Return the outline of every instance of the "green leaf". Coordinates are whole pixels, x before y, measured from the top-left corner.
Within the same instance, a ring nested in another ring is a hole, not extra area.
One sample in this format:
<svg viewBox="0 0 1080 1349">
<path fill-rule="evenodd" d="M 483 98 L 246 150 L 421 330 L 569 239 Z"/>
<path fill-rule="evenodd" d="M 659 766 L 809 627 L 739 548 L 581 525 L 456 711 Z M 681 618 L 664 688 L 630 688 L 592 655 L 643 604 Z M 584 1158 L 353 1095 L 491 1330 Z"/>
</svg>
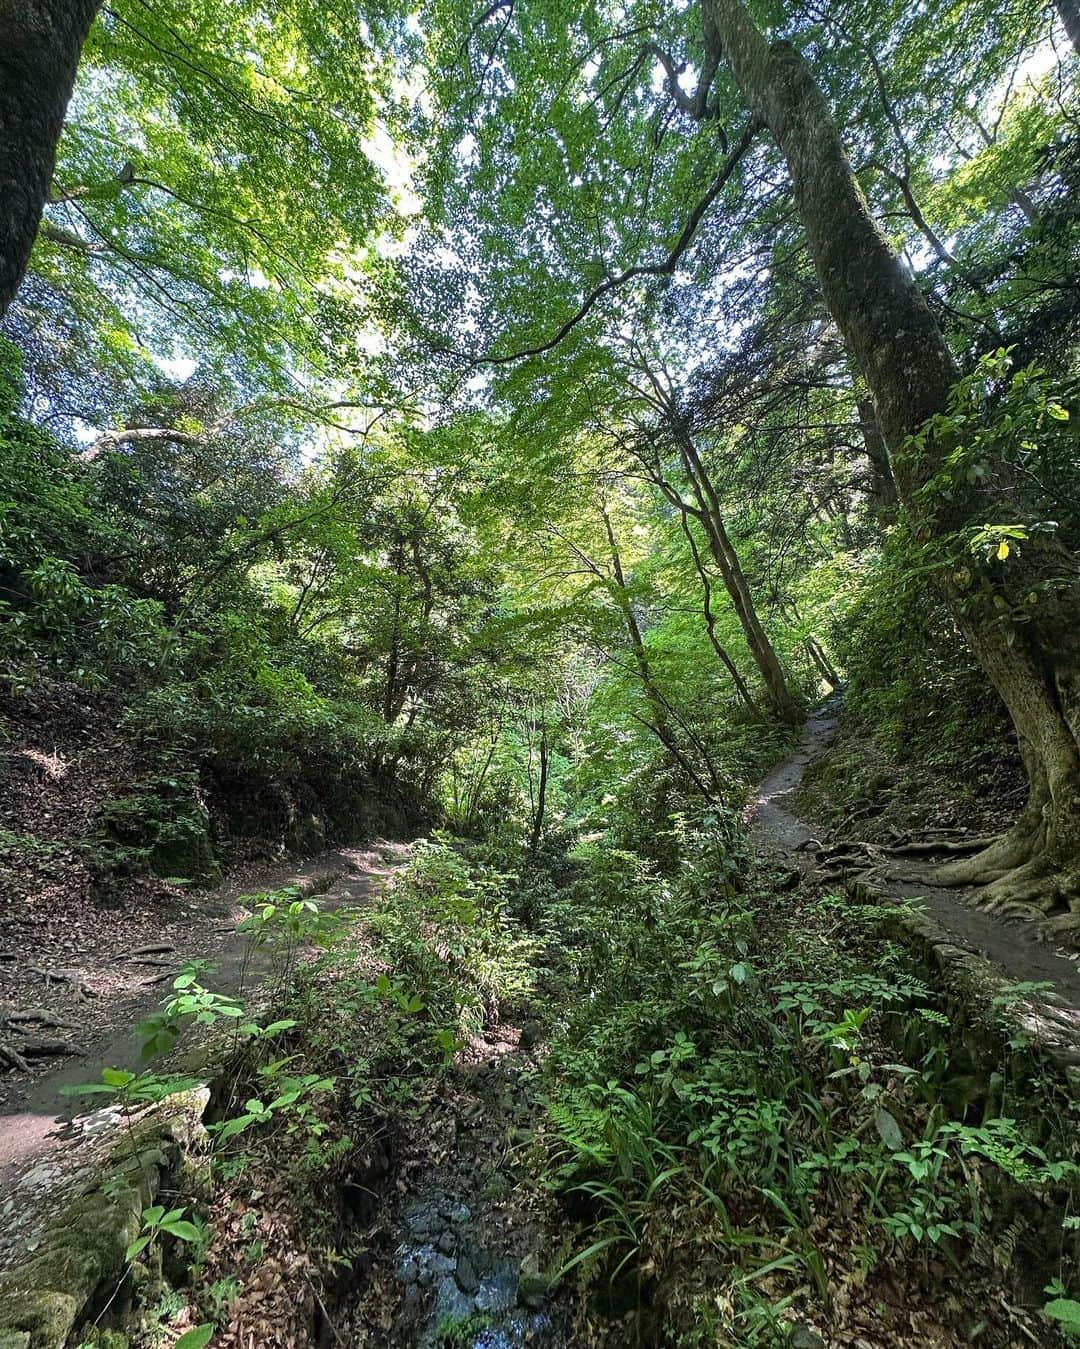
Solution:
<svg viewBox="0 0 1080 1349">
<path fill-rule="evenodd" d="M 903 1147 L 903 1137 L 898 1123 L 893 1115 L 887 1110 L 882 1107 L 878 1107 L 874 1116 L 875 1127 L 882 1140 L 891 1151 L 896 1152 Z"/>
<path fill-rule="evenodd" d="M 1080 1331 L 1080 1302 L 1067 1298 L 1058 1298 L 1046 1304 L 1043 1309 L 1045 1314 L 1052 1319 L 1059 1322 L 1070 1331 Z"/>
<path fill-rule="evenodd" d="M 214 1326 L 210 1324 L 203 1324 L 185 1332 L 175 1343 L 172 1349 L 205 1349 L 214 1335 Z"/>
<path fill-rule="evenodd" d="M 265 1027 L 262 1033 L 266 1036 L 271 1036 L 279 1034 L 294 1027 L 298 1024 L 295 1019 L 285 1019 L 276 1021 Z"/>
</svg>

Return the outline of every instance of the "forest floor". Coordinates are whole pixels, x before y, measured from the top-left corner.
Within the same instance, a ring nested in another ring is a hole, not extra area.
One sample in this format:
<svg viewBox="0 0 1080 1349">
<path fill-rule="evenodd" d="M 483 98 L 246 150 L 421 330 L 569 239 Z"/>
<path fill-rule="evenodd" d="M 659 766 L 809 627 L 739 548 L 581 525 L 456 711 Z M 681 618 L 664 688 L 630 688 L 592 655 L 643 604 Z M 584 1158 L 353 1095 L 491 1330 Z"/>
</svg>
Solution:
<svg viewBox="0 0 1080 1349">
<path fill-rule="evenodd" d="M 594 1318 L 584 1339 L 576 1301 L 549 1290 L 548 1276 L 573 1250 L 566 1216 L 535 1173 L 534 1143 L 543 1108 L 543 1026 L 503 1019 L 465 1046 L 451 1072 L 417 1084 L 391 1140 L 372 1139 L 370 1169 L 339 1184 L 336 1202 L 345 1205 L 352 1274 L 328 1306 L 307 1305 L 320 1296 L 310 1278 L 299 1295 L 296 1273 L 309 1257 L 296 1233 L 297 1198 L 283 1181 L 283 1158 L 270 1150 L 257 1170 L 219 1188 L 208 1216 L 213 1236 L 202 1277 L 234 1290 L 228 1320 L 214 1344 L 303 1343 L 302 1324 L 322 1326 L 323 1342 L 423 1349 L 444 1343 L 448 1323 L 462 1328 L 456 1343 L 479 1349 L 629 1343 L 635 1311 L 614 1312 L 599 1339 Z M 210 897 L 185 896 L 175 909 L 136 911 L 133 922 L 111 911 L 83 932 L 61 923 L 51 946 L 23 944 L 0 972 L 17 966 L 3 992 L 8 1010 L 46 1001 L 60 1024 L 51 1028 L 81 1050 L 59 1068 L 7 1075 L 0 1127 L 0 1213 L 7 1228 L 0 1240 L 0 1265 L 32 1248 L 41 1227 L 63 1211 L 63 1199 L 86 1175 L 87 1161 L 118 1119 L 106 1109 L 55 1129 L 61 1085 L 94 1079 L 103 1064 L 135 1064 L 134 1024 L 161 1000 L 169 974 L 193 956 L 217 963 L 216 989 L 233 993 L 252 977 L 246 939 L 235 931 L 241 895 L 307 880 L 327 886 L 324 906 L 359 906 L 406 860 L 406 844 L 326 853 L 295 869 L 245 870 Z M 781 888 L 821 887 L 820 828 L 808 823 L 801 787 L 807 771 L 827 758 L 837 733 L 838 708 L 828 704 L 808 719 L 799 747 L 767 776 L 746 807 L 756 852 L 779 873 Z M 1077 970 L 1073 961 L 1014 924 L 986 915 L 953 891 L 934 891 L 898 876 L 883 881 L 884 898 L 899 903 L 922 901 L 952 941 L 995 962 L 1010 980 L 1050 982 L 1080 1023 Z M 953 1344 L 942 1323 L 940 1340 L 927 1329 L 935 1323 L 934 1299 L 898 1281 L 895 1306 L 919 1333 L 913 1340 L 879 1324 L 884 1339 L 865 1330 L 878 1313 L 853 1304 L 847 1321 L 864 1335 L 826 1341 L 843 1345 Z M 378 960 L 360 939 L 348 953 L 365 982 L 378 974 Z M 77 971 L 62 983 L 27 980 L 25 960 L 38 967 Z M 139 965 L 133 953 L 150 945 L 170 948 L 146 956 L 164 965 Z M 807 1328 L 801 1343 L 826 1343 Z M 281 1327 L 296 1325 L 296 1336 L 282 1338 Z M 245 1256 L 257 1244 L 259 1260 Z"/>
<path fill-rule="evenodd" d="M 541 1148 L 545 1129 L 544 1025 L 506 1016 L 466 1044 L 449 1073 L 418 1083 L 386 1140 L 377 1167 L 346 1183 L 365 1198 L 342 1241 L 353 1271 L 314 1316 L 323 1341 L 382 1349 L 434 1349 L 451 1343 L 468 1349 L 562 1349 L 567 1346 L 641 1343 L 640 1305 L 612 1300 L 598 1316 L 594 1290 L 583 1299 L 570 1280 L 551 1286 L 551 1276 L 574 1252 L 574 1223 L 542 1180 Z M 949 1346 L 965 1341 L 973 1305 L 985 1307 L 1004 1344 L 1035 1343 L 1031 1315 L 975 1261 L 955 1284 L 942 1260 L 882 1262 L 877 1283 L 864 1287 L 848 1265 L 864 1234 L 855 1223 L 819 1235 L 838 1294 L 835 1331 L 827 1336 L 799 1319 L 790 1322 L 790 1343 L 811 1346 Z M 756 853 L 785 888 L 801 887 L 802 903 L 822 888 L 812 846 L 815 829 L 803 819 L 797 792 L 806 769 L 827 755 L 838 726 L 837 707 L 827 706 L 809 718 L 799 747 L 769 774 L 746 808 Z M 1075 1005 L 1076 971 L 1071 961 L 1017 928 L 972 909 L 959 894 L 933 895 L 932 912 L 951 940 L 997 961 L 1008 979 L 1049 981 Z M 227 1347 L 266 1337 L 296 1314 L 287 1284 L 260 1270 L 241 1278 L 221 1343 Z M 272 1188 L 281 1157 L 271 1153 L 255 1173 L 261 1193 L 259 1228 L 273 1234 L 275 1268 L 290 1269 L 305 1246 L 295 1231 L 295 1211 L 312 1204 Z M 205 1278 L 225 1283 L 243 1270 L 249 1208 L 243 1190 L 226 1187 L 210 1217 L 213 1228 L 235 1234 L 211 1250 Z M 885 899 L 908 904 L 916 892 L 900 880 Z"/>
<path fill-rule="evenodd" d="M 72 1141 L 81 1138 L 80 1125 L 71 1118 L 87 1108 L 83 1097 L 65 1095 L 66 1088 L 98 1080 L 103 1067 L 140 1068 L 137 1025 L 167 997 L 171 980 L 192 960 L 204 960 L 213 968 L 207 979 L 216 992 L 235 996 L 253 990 L 272 973 L 268 962 L 236 927 L 251 912 L 243 901 L 255 894 L 297 885 L 319 895 L 323 911 L 360 906 L 403 864 L 409 845 L 379 841 L 363 847 L 330 850 L 304 862 L 239 868 L 217 891 L 187 894 L 147 881 L 144 902 L 119 910 L 74 904 L 41 908 L 22 928 L 5 928 L 0 957 L 0 1023 L 17 1029 L 8 1042 L 25 1047 L 28 1038 L 47 1052 L 25 1054 L 28 1071 L 8 1071 L 0 1081 L 0 1211 L 6 1226 L 0 1241 L 0 1262 L 18 1251 L 41 1216 L 37 1199 L 58 1187 L 86 1161 Z"/>
</svg>

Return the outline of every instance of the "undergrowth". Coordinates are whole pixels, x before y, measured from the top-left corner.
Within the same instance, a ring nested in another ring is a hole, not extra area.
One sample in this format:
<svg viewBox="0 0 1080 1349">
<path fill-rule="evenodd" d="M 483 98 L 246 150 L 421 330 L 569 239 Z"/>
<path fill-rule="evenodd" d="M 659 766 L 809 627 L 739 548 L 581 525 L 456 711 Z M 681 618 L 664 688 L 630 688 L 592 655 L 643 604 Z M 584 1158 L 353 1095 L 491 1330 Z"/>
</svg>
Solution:
<svg viewBox="0 0 1080 1349">
<path fill-rule="evenodd" d="M 199 1235 L 190 1293 L 180 1320 L 235 1329 L 269 1259 L 310 1258 L 312 1297 L 332 1300 L 336 1271 L 366 1267 L 372 1257 L 366 1226 L 384 1199 L 399 1138 L 440 1108 L 439 1086 L 468 1049 L 505 1019 L 541 1014 L 550 1046 L 540 1079 L 548 1118 L 532 1148 L 538 1180 L 564 1204 L 572 1236 L 547 1274 L 595 1335 L 612 1343 L 756 1346 L 790 1344 L 793 1325 L 851 1321 L 856 1308 L 883 1317 L 875 1286 L 932 1306 L 935 1287 L 962 1290 L 941 1313 L 952 1339 L 1007 1345 L 1009 1330 L 999 1315 L 981 1318 L 978 1289 L 1003 1262 L 1025 1272 L 1015 1291 L 1064 1323 L 1077 1295 L 1068 1258 L 1079 1168 L 1066 1157 L 1076 1120 L 1052 1117 L 1030 1081 L 972 1078 L 947 1004 L 881 933 L 879 911 L 827 894 L 776 895 L 765 872 L 746 880 L 732 824 L 714 812 L 694 829 L 676 819 L 671 844 L 683 860 L 670 870 L 597 836 L 579 843 L 542 882 L 535 870 L 515 874 L 498 848 L 429 840 L 368 914 L 329 919 L 312 903 L 287 894 L 258 897 L 250 924 L 255 941 L 278 946 L 283 978 L 270 1027 L 207 988 L 202 970 L 189 971 L 145 1030 L 148 1053 L 169 1049 L 189 1020 L 232 1026 L 233 1069 L 212 1118 L 214 1192 L 201 1208 L 151 1211 L 136 1260 L 179 1232 Z M 154 1096 L 155 1072 L 102 1082 L 136 1106 Z M 282 1324 L 311 1318 L 311 1302 L 276 1292 Z M 333 948 L 312 964 L 296 958 L 313 941 Z M 1065 1213 L 1065 1225 L 1048 1231 L 1046 1215 Z M 140 1344 L 163 1343 L 147 1328 Z M 179 1084 L 162 1074 L 161 1093 Z"/>
</svg>

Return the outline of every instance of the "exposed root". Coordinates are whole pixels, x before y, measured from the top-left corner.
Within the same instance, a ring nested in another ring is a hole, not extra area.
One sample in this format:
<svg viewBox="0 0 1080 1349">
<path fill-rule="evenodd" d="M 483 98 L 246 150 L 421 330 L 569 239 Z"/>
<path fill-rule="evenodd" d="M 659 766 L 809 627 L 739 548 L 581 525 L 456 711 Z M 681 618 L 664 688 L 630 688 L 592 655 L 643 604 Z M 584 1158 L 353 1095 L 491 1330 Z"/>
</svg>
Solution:
<svg viewBox="0 0 1080 1349">
<path fill-rule="evenodd" d="M 1044 857 L 1036 858 L 996 879 L 977 894 L 976 901 L 991 912 L 1010 913 L 1018 912 L 1018 905 L 1029 911 L 1033 910 L 1039 919 L 1063 909 L 1069 914 L 1076 914 L 1080 909 L 1080 871 L 1063 871 Z"/>
<path fill-rule="evenodd" d="M 973 856 L 952 861 L 937 869 L 933 876 L 934 883 L 947 887 L 990 885 L 1026 866 L 1035 855 L 1041 840 L 1038 832 L 1031 832 L 1022 821 Z"/>
<path fill-rule="evenodd" d="M 94 990 L 85 983 L 80 970 L 72 968 L 53 969 L 31 964 L 26 967 L 29 972 L 39 974 L 44 980 L 47 989 L 54 984 L 68 984 L 74 989 L 77 1000 L 82 1001 L 95 996 Z"/>
<path fill-rule="evenodd" d="M 9 1068 L 28 1073 L 30 1070 L 30 1066 L 22 1055 L 11 1045 L 0 1041 L 0 1063 L 6 1064 Z"/>
</svg>

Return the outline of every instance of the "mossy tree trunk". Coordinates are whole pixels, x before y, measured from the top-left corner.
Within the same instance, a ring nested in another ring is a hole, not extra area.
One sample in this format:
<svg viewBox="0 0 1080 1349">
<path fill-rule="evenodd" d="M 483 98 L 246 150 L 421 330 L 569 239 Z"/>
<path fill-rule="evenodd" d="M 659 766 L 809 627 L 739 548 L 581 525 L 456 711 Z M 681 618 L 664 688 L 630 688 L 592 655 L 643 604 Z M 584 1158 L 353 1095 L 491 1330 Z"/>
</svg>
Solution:
<svg viewBox="0 0 1080 1349">
<path fill-rule="evenodd" d="M 8 308 L 24 275 L 51 185 L 57 147 L 84 42 L 101 0 L 0 0 L 0 318 Z"/>
<path fill-rule="evenodd" d="M 951 555 L 959 526 L 969 521 L 975 501 L 958 490 L 946 509 L 920 490 L 943 468 L 956 443 L 948 434 L 930 437 L 922 454 L 899 453 L 907 438 L 947 408 L 950 389 L 958 373 L 945 339 L 916 285 L 873 220 L 845 152 L 838 128 L 807 62 L 790 43 L 766 41 L 739 0 L 701 0 L 705 34 L 714 54 L 722 54 L 749 108 L 767 127 L 786 161 L 798 210 L 825 300 L 872 395 L 877 425 L 889 450 L 898 494 L 917 538 L 942 546 L 942 582 L 958 625 L 1012 717 L 1030 782 L 1030 802 L 1012 830 L 979 856 L 945 869 L 941 878 L 959 883 L 991 881 L 990 900 L 1050 910 L 1064 899 L 1074 911 L 1080 906 L 1080 611 L 1075 559 L 1059 558 L 1053 596 L 1018 623 L 1008 622 L 1012 596 L 1032 587 L 1046 561 L 1033 546 L 1017 564 L 1007 582 L 968 553 L 961 568 Z"/>
</svg>

